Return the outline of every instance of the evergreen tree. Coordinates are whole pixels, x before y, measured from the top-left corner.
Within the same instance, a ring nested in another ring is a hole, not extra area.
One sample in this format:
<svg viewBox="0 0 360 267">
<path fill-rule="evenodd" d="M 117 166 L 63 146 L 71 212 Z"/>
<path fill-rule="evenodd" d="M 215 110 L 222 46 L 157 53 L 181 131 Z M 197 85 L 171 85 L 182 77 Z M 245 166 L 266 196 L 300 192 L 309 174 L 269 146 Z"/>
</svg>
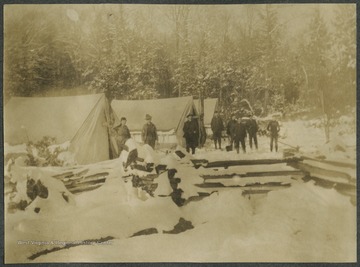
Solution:
<svg viewBox="0 0 360 267">
<path fill-rule="evenodd" d="M 326 25 L 320 11 L 318 6 L 314 11 L 313 16 L 309 25 L 308 34 L 309 32 L 309 40 L 306 44 L 303 52 L 305 56 L 306 68 L 309 74 L 309 84 L 310 94 L 308 100 L 310 105 L 321 107 L 322 111 L 325 115 L 324 120 L 325 132 L 326 140 L 330 140 L 329 131 L 331 114 L 332 110 L 330 97 L 331 93 L 331 87 L 329 82 L 330 72 L 332 66 L 329 56 L 331 39 Z"/>
<path fill-rule="evenodd" d="M 331 43 L 332 47 L 332 52 L 333 68 L 331 72 L 331 85 L 332 91 L 330 96 L 331 98 L 331 106 L 338 110 L 342 110 L 347 106 L 355 107 L 356 103 L 356 12 L 355 5 L 338 5 L 336 9 L 336 15 L 333 21 L 333 25 L 335 26 L 335 31 L 332 37 Z"/>
</svg>

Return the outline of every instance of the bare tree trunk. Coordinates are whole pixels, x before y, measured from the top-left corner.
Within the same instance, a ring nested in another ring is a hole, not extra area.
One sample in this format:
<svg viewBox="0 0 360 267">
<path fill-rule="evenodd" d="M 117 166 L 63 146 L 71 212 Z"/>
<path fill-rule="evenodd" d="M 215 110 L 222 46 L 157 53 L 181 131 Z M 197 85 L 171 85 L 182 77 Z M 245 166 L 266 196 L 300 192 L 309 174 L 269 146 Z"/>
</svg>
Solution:
<svg viewBox="0 0 360 267">
<path fill-rule="evenodd" d="M 322 89 L 320 92 L 320 96 L 322 108 L 324 115 L 324 129 L 325 133 L 326 143 L 330 141 L 330 120 L 329 116 L 326 111 L 325 107 L 324 92 Z"/>
<path fill-rule="evenodd" d="M 267 68 L 267 64 L 265 67 L 265 90 L 264 103 L 264 107 L 263 109 L 266 116 L 268 112 L 268 103 L 269 97 L 268 86 L 267 81 L 268 77 Z"/>
<path fill-rule="evenodd" d="M 198 142 L 199 144 L 199 148 L 202 148 L 205 143 L 206 139 L 206 132 L 204 124 L 204 101 L 202 89 L 200 89 L 199 92 L 199 130 L 199 138 Z"/>
</svg>

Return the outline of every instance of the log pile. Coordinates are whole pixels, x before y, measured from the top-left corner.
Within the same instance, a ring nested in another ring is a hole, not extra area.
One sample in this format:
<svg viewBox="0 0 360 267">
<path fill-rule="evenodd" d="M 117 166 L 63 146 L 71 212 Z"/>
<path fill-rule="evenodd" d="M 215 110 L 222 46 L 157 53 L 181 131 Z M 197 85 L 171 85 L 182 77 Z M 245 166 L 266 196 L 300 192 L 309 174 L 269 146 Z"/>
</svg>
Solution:
<svg viewBox="0 0 360 267">
<path fill-rule="evenodd" d="M 62 181 L 67 189 L 74 194 L 91 190 L 98 188 L 105 183 L 106 178 L 110 174 L 107 172 L 103 172 L 91 174 L 88 174 L 89 168 L 84 169 L 69 171 L 55 175 L 53 177 Z"/>
<path fill-rule="evenodd" d="M 259 165 L 271 165 L 285 163 L 291 169 L 285 170 L 278 170 L 254 172 L 234 173 L 223 173 L 219 172 L 215 175 L 200 175 L 205 181 L 201 184 L 195 186 L 205 189 L 241 188 L 244 193 L 266 193 L 270 191 L 291 186 L 291 183 L 281 182 L 282 183 L 275 182 L 276 178 L 282 177 L 289 180 L 296 178 L 300 178 L 305 181 L 314 180 L 316 185 L 328 188 L 334 188 L 340 193 L 351 197 L 351 200 L 355 202 L 356 194 L 356 163 L 352 162 L 318 159 L 303 155 L 299 155 L 296 150 L 291 153 L 287 153 L 282 159 L 260 159 L 248 160 L 218 161 L 210 162 L 204 159 L 197 159 L 191 160 L 194 168 L 210 168 L 219 171 L 219 168 L 229 169 L 229 167 Z M 245 183 L 242 179 L 251 178 L 261 178 L 265 179 L 261 183 L 252 181 Z M 264 166 L 260 168 L 264 170 Z"/>
</svg>

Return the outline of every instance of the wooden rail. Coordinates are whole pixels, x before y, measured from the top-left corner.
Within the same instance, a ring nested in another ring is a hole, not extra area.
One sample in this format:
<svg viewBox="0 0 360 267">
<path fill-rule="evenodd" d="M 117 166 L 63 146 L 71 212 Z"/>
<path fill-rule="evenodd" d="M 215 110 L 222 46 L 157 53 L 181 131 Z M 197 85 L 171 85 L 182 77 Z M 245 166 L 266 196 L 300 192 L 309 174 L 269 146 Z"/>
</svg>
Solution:
<svg viewBox="0 0 360 267">
<path fill-rule="evenodd" d="M 236 166 L 257 165 L 266 165 L 283 163 L 287 163 L 287 164 L 301 161 L 304 160 L 298 157 L 291 157 L 293 158 L 272 159 L 262 159 L 246 160 L 224 161 L 217 161 L 209 162 L 205 160 L 191 160 L 195 168 L 203 167 L 206 168 L 215 168 L 222 167 L 227 168 L 232 166 Z"/>
<path fill-rule="evenodd" d="M 207 179 L 231 179 L 235 177 L 245 178 L 252 177 L 259 177 L 278 176 L 287 176 L 296 175 L 296 176 L 300 175 L 304 175 L 306 174 L 302 171 L 298 170 L 283 170 L 279 171 L 274 171 L 254 172 L 250 172 L 242 173 L 238 174 L 238 173 L 218 175 L 199 175 L 206 180 Z"/>
</svg>

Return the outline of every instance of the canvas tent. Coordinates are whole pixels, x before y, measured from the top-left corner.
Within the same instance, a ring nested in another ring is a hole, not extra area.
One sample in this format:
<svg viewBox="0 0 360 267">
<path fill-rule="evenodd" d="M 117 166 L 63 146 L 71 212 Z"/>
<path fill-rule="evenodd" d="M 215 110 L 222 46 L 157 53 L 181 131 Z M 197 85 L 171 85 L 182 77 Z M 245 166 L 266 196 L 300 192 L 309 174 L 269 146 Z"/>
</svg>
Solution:
<svg viewBox="0 0 360 267">
<path fill-rule="evenodd" d="M 216 98 L 206 98 L 208 99 L 204 99 L 204 125 L 208 127 L 211 123 L 211 121 L 214 115 L 214 113 L 217 108 L 218 103 L 218 99 Z M 200 100 L 198 99 L 196 100 L 194 100 L 195 105 L 198 111 L 200 110 Z"/>
<path fill-rule="evenodd" d="M 141 132 L 145 122 L 145 115 L 148 114 L 152 116 L 152 121 L 157 128 L 159 137 L 159 143 L 166 144 L 172 144 L 177 143 L 184 146 L 183 133 L 183 127 L 187 114 L 192 113 L 197 115 L 197 113 L 192 97 L 189 97 L 169 98 L 165 99 L 145 100 L 113 100 L 111 106 L 118 118 L 125 117 L 127 118 L 127 125 L 129 128 L 133 137 L 137 141 L 141 141 Z"/>
<path fill-rule="evenodd" d="M 87 164 L 110 159 L 116 147 L 112 145 L 108 127 L 112 116 L 110 108 L 104 94 L 98 94 L 94 95 L 88 95 L 65 97 L 12 97 L 5 107 L 4 114 L 4 139 L 8 144 L 13 145 L 24 143 L 29 141 L 36 142 L 40 140 L 45 136 L 55 137 L 58 144 L 70 141 L 69 150 L 74 153 L 75 159 L 79 164 Z"/>
</svg>

